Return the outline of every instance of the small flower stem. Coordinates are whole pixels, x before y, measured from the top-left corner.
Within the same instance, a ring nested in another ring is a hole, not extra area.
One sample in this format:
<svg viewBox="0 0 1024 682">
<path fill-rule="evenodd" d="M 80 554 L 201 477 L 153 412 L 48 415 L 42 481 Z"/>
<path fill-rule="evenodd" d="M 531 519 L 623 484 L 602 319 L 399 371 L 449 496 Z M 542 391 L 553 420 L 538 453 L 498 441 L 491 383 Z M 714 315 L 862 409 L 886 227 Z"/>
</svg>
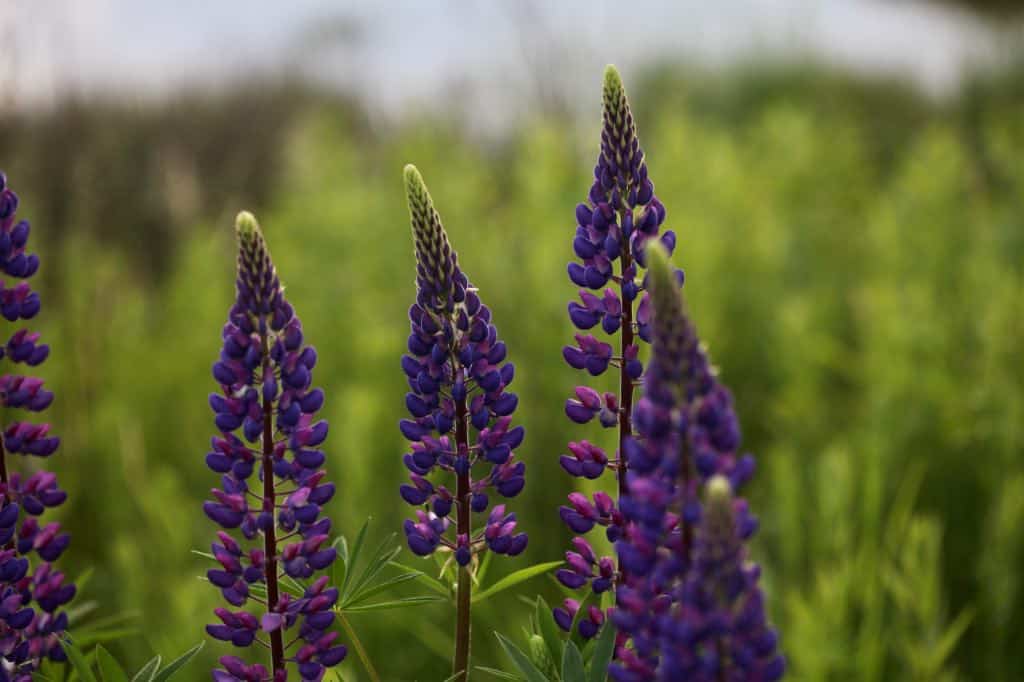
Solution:
<svg viewBox="0 0 1024 682">
<path fill-rule="evenodd" d="M 263 404 L 262 472 L 263 476 L 263 494 L 264 504 L 270 504 L 272 513 L 275 496 L 273 462 L 273 405 L 271 401 L 264 399 Z M 265 567 L 264 568 L 267 585 L 267 609 L 270 613 L 277 607 L 279 599 L 277 556 L 276 518 L 264 532 Z M 270 633 L 272 667 L 274 672 L 285 670 L 283 638 L 281 628 Z M 265 335 L 262 340 L 264 363 L 269 362 L 269 348 L 268 340 Z"/>
<path fill-rule="evenodd" d="M 341 611 L 337 611 L 336 614 L 338 619 L 346 633 L 350 642 L 358 655 L 372 682 L 380 682 L 380 678 L 368 655 L 368 654 L 349 621 Z"/>
<path fill-rule="evenodd" d="M 457 568 L 458 573 L 456 615 L 455 653 L 453 664 L 454 682 L 467 682 L 470 651 L 471 621 L 471 578 L 468 566 Z M 471 532 L 470 509 L 470 475 L 468 471 L 458 474 L 456 495 L 457 505 L 457 533 L 467 535 Z M 456 418 L 455 422 L 457 451 L 461 454 L 468 448 L 467 412 L 465 399 L 456 401 Z"/>
</svg>

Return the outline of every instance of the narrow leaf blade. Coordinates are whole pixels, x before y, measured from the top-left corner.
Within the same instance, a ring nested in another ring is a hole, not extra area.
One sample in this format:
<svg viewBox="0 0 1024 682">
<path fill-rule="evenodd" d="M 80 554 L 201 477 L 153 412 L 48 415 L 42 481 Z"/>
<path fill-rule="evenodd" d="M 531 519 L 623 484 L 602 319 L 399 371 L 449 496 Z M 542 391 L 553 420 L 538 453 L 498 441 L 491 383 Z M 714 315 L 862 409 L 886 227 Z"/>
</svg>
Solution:
<svg viewBox="0 0 1024 682">
<path fill-rule="evenodd" d="M 586 679 L 584 665 L 581 653 L 573 642 L 568 642 L 562 660 L 562 682 L 587 682 Z"/>
<path fill-rule="evenodd" d="M 495 634 L 505 652 L 524 676 L 528 682 L 549 682 L 544 674 L 538 670 L 529 657 L 510 640 L 501 634 L 496 632 Z"/>
<path fill-rule="evenodd" d="M 531 578 L 549 571 L 558 566 L 562 565 L 563 561 L 556 561 L 533 565 L 514 572 L 504 577 L 485 589 L 475 594 L 472 600 L 473 604 L 481 602 L 509 588 L 519 584 Z"/>
<path fill-rule="evenodd" d="M 163 682 L 171 678 L 175 673 L 186 665 L 203 649 L 205 642 L 200 642 L 174 660 L 156 674 L 153 678 L 153 682 Z"/>
<path fill-rule="evenodd" d="M 588 682 L 604 682 L 607 678 L 607 672 L 613 656 L 616 636 L 616 630 L 607 619 L 605 624 L 596 640 L 590 663 L 589 677 Z"/>
</svg>

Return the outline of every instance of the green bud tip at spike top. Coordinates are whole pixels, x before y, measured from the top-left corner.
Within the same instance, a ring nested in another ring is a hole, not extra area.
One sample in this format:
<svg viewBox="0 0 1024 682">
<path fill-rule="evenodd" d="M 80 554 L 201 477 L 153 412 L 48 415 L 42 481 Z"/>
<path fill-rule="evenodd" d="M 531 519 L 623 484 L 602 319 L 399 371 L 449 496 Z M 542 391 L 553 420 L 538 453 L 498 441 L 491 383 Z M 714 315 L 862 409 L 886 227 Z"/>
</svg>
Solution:
<svg viewBox="0 0 1024 682">
<path fill-rule="evenodd" d="M 628 160 L 623 158 L 622 152 L 628 150 L 637 137 L 636 129 L 626 93 L 620 74 L 613 65 L 608 65 L 605 70 L 603 90 L 603 105 L 606 124 L 606 132 L 612 136 L 611 142 L 617 156 L 614 160 L 617 166 L 624 166 Z"/>
<path fill-rule="evenodd" d="M 603 89 L 603 99 L 606 107 L 610 110 L 614 111 L 626 103 L 626 97 L 624 88 L 620 74 L 614 65 L 609 64 L 605 67 Z"/>
<path fill-rule="evenodd" d="M 254 215 L 247 211 L 240 211 L 235 220 L 236 232 L 240 240 L 244 241 L 248 241 L 252 239 L 260 233 L 259 225 Z"/>
<path fill-rule="evenodd" d="M 418 169 L 412 163 L 404 167 L 404 181 L 417 260 L 422 270 L 423 277 L 431 284 L 435 294 L 443 305 L 449 295 L 456 266 L 455 257 L 442 223 L 426 185 Z"/>
</svg>

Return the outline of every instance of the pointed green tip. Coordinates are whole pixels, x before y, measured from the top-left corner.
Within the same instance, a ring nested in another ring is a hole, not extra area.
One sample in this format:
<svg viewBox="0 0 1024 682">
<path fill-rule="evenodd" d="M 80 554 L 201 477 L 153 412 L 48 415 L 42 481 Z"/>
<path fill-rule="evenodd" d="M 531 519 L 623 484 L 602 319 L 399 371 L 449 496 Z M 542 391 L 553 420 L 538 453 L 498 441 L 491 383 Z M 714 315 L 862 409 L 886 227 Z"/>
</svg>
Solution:
<svg viewBox="0 0 1024 682">
<path fill-rule="evenodd" d="M 247 240 L 258 234 L 260 230 L 259 225 L 254 215 L 247 211 L 240 211 L 237 216 L 235 223 L 237 236 L 241 239 Z"/>
<path fill-rule="evenodd" d="M 407 164 L 403 169 L 404 181 L 407 195 L 412 196 L 414 193 L 421 194 L 425 192 L 425 184 L 421 174 L 413 164 Z"/>
<path fill-rule="evenodd" d="M 605 67 L 604 76 L 604 88 L 608 91 L 620 91 L 623 89 L 623 85 L 620 73 L 613 64 L 610 64 Z"/>
<path fill-rule="evenodd" d="M 404 168 L 404 181 L 408 205 L 413 219 L 414 228 L 421 228 L 430 222 L 430 215 L 433 209 L 433 203 L 426 185 L 421 174 L 413 164 L 407 164 Z"/>
<path fill-rule="evenodd" d="M 620 74 L 614 65 L 608 65 L 604 71 L 603 95 L 605 106 L 612 111 L 617 111 L 624 103 L 626 96 L 624 86 Z"/>
</svg>

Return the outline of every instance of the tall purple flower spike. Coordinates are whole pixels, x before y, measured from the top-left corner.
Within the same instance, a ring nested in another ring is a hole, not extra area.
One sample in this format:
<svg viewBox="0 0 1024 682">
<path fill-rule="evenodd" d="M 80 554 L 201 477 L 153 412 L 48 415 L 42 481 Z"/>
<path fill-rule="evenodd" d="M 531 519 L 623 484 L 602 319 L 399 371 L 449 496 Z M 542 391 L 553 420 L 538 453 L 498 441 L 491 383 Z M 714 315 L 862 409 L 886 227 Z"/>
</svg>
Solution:
<svg viewBox="0 0 1024 682">
<path fill-rule="evenodd" d="M 440 547 L 452 552 L 459 566 L 457 647 L 454 673 L 463 673 L 468 659 L 469 605 L 471 583 L 467 566 L 476 555 L 488 551 L 515 557 L 527 547 L 527 534 L 516 532 L 516 514 L 505 512 L 505 504 L 494 505 L 484 523 L 472 522 L 471 513 L 486 514 L 492 492 L 503 498 L 514 498 L 524 487 L 525 464 L 513 455 L 524 438 L 524 428 L 512 425 L 512 415 L 518 403 L 517 396 L 507 390 L 514 377 L 514 364 L 505 362 L 507 350 L 491 320 L 491 314 L 462 272 L 421 174 L 411 165 L 405 167 L 405 182 L 417 261 L 417 303 L 410 308 L 411 329 L 407 351 L 401 362 L 410 387 L 405 403 L 412 418 L 400 421 L 400 430 L 412 446 L 403 459 L 410 472 L 410 483 L 400 486 L 401 498 L 416 508 L 416 520 L 406 520 L 404 528 L 409 548 L 419 556 L 430 555 Z M 454 482 L 454 490 L 440 481 Z"/>
<path fill-rule="evenodd" d="M 617 429 L 618 453 L 613 457 L 587 439 L 571 442 L 559 462 L 571 476 L 593 480 L 610 470 L 617 476 L 617 493 L 596 492 L 591 499 L 580 493 L 572 493 L 559 513 L 570 529 L 581 536 L 600 525 L 612 543 L 622 534 L 622 519 L 616 498 L 626 495 L 627 472 L 631 465 L 626 444 L 633 432 L 632 415 L 635 389 L 644 371 L 639 357 L 639 341 L 650 342 L 650 305 L 642 272 L 645 265 L 645 244 L 657 240 L 671 252 L 675 245 L 675 235 L 671 230 L 658 234 L 667 213 L 655 195 L 621 78 L 612 65 L 605 71 L 603 94 L 603 125 L 600 152 L 588 201 L 576 206 L 575 260 L 568 264 L 569 279 L 579 287 L 579 300 L 568 304 L 569 317 L 578 331 L 575 345 L 563 347 L 563 357 L 569 365 L 596 377 L 611 369 L 618 374 L 618 391 L 601 393 L 589 386 L 578 386 L 564 408 L 569 419 L 577 424 L 598 423 L 601 427 Z M 584 537 L 577 537 L 566 557 L 566 566 L 555 574 L 561 583 L 572 589 L 588 587 L 598 594 L 613 588 L 625 578 L 612 557 L 598 557 Z M 566 607 L 554 609 L 555 621 L 567 631 L 572 624 L 575 600 Z M 579 631 L 586 638 L 597 633 L 596 618 L 579 620 Z M 618 348 L 588 331 L 599 326 L 605 337 L 619 336 Z"/>
<path fill-rule="evenodd" d="M 625 528 L 615 547 L 626 576 L 619 588 L 612 618 L 621 638 L 609 673 L 616 682 L 676 681 L 683 682 L 769 682 L 781 678 L 786 663 L 777 650 L 777 634 L 767 625 L 763 595 L 758 585 L 759 567 L 746 561 L 745 544 L 758 527 L 744 500 L 733 500 L 733 492 L 752 476 L 754 465 L 751 455 L 736 457 L 740 434 L 729 391 L 718 382 L 692 324 L 687 318 L 666 251 L 653 245 L 648 251 L 650 289 L 653 308 L 653 351 L 635 418 L 642 440 L 630 439 L 627 444 L 631 464 L 628 478 L 629 494 L 620 501 Z"/>
<path fill-rule="evenodd" d="M 27 475 L 8 471 L 10 455 L 49 457 L 59 446 L 59 438 L 50 435 L 50 425 L 17 420 L 4 424 L 0 446 L 0 680 L 30 681 L 43 660 L 62 661 L 67 660 L 60 642 L 69 621 L 65 612 L 58 610 L 73 598 L 77 589 L 52 565 L 70 543 L 57 522 L 43 524 L 39 519 L 46 510 L 63 504 L 67 494 L 59 488 L 55 474 L 43 470 Z M 16 365 L 37 366 L 47 358 L 50 347 L 39 342 L 40 334 L 19 328 L 0 349 L 0 357 L 9 362 L 9 372 L 0 376 L 0 400 L 5 408 L 15 408 L 31 412 L 43 412 L 51 403 L 55 395 L 43 387 L 43 380 L 20 374 Z M 39 257 L 25 252 L 30 230 L 29 222 L 15 218 L 19 197 L 8 187 L 4 174 L 0 172 L 0 270 L 13 280 L 28 280 L 38 269 Z M 40 298 L 25 281 L 12 285 L 0 280 L 0 313 L 10 323 L 33 318 L 40 310 Z"/>
<path fill-rule="evenodd" d="M 323 390 L 311 387 L 317 351 L 304 343 L 301 323 L 285 297 L 262 233 L 253 215 L 240 212 L 236 222 L 239 249 L 236 299 L 222 333 L 223 350 L 212 372 L 221 389 L 209 397 L 219 433 L 205 459 L 210 469 L 221 475 L 221 483 L 204 506 L 205 514 L 221 527 L 211 551 L 220 566 L 206 573 L 231 607 L 214 610 L 219 622 L 206 627 L 212 637 L 245 648 L 257 641 L 271 651 L 270 669 L 228 655 L 219 660 L 223 668 L 213 671 L 214 681 L 287 680 L 287 663 L 294 663 L 301 680 L 320 680 L 327 668 L 337 665 L 345 656 L 347 648 L 337 642 L 338 633 L 328 631 L 335 618 L 331 608 L 338 599 L 338 589 L 328 586 L 328 576 L 313 577 L 336 559 L 336 550 L 329 546 L 330 520 L 321 516 L 322 507 L 334 496 L 334 484 L 325 481 L 324 453 L 319 449 L 327 436 L 328 422 L 314 418 L 324 402 Z M 279 580 L 286 575 L 307 585 L 302 596 L 280 591 Z M 297 627 L 288 642 L 284 632 Z"/>
</svg>

